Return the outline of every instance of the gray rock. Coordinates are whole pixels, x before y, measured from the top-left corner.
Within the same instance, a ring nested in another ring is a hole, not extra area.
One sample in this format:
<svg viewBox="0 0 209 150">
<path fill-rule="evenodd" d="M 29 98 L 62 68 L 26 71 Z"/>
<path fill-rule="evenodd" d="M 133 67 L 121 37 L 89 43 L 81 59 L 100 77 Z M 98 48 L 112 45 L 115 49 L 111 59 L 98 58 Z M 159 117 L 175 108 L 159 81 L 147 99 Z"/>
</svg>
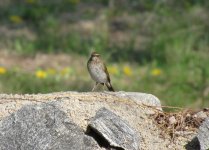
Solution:
<svg viewBox="0 0 209 150">
<path fill-rule="evenodd" d="M 192 116 L 198 118 L 202 119 L 206 119 L 207 118 L 207 114 L 203 111 L 201 111 L 197 113 Z"/>
<path fill-rule="evenodd" d="M 134 129 L 130 127 L 128 123 L 112 112 L 108 110 L 105 108 L 101 108 L 101 109 L 97 111 L 96 115 L 91 121 L 89 124 L 89 128 L 101 137 L 106 139 L 110 146 L 111 147 L 121 148 L 127 150 L 138 150 L 139 148 L 139 137 Z"/>
<path fill-rule="evenodd" d="M 154 95 L 150 94 L 135 92 L 125 92 L 121 91 L 119 92 L 115 92 L 112 94 L 116 94 L 114 95 L 119 97 L 126 98 L 133 100 L 137 102 L 140 102 L 147 105 L 154 106 L 160 106 L 157 108 L 161 109 L 161 104 L 160 100 L 156 97 Z"/>
<path fill-rule="evenodd" d="M 198 131 L 197 137 L 199 141 L 200 147 L 201 150 L 204 150 L 209 149 L 209 117 L 206 118 L 206 119 L 200 127 Z"/>
<path fill-rule="evenodd" d="M 93 138 L 86 135 L 84 133 L 81 129 L 68 118 L 64 112 L 59 110 L 58 108 L 51 104 L 44 104 L 40 105 L 31 105 L 25 106 L 19 110 L 15 113 L 7 117 L 0 121 L 0 149 L 3 150 L 49 150 L 47 149 L 54 150 L 96 150 L 100 149 L 96 142 Z"/>
</svg>

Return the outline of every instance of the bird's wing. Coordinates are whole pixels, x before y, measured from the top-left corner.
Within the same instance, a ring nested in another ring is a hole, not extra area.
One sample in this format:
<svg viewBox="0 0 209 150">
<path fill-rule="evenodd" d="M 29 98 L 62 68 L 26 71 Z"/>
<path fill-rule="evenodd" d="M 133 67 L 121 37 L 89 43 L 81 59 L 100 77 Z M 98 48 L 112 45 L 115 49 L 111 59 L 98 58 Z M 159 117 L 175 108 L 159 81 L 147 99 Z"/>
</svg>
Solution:
<svg viewBox="0 0 209 150">
<path fill-rule="evenodd" d="M 110 77 L 106 66 L 103 62 L 103 69 L 107 75 L 108 82 L 110 82 Z"/>
</svg>

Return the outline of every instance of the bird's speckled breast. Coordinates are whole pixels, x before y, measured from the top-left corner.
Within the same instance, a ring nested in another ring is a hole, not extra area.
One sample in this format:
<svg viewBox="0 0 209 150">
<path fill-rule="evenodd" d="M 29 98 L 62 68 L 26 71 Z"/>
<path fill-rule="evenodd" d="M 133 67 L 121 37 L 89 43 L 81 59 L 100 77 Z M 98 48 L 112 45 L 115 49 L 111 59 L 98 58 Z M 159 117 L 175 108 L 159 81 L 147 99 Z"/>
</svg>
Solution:
<svg viewBox="0 0 209 150">
<path fill-rule="evenodd" d="M 101 66 L 104 64 L 100 62 L 98 62 L 90 61 L 88 65 L 88 69 L 91 76 L 93 80 L 94 80 L 99 83 L 104 83 L 108 82 L 107 80 L 107 76 L 104 70 L 102 69 L 105 67 Z"/>
</svg>

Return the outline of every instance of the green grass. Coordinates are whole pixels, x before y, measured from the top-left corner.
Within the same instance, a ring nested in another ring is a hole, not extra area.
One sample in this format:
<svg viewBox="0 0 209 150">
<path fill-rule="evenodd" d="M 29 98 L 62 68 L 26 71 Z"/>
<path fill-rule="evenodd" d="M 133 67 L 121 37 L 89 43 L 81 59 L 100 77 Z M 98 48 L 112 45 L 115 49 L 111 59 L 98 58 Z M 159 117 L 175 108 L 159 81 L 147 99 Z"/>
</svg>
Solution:
<svg viewBox="0 0 209 150">
<path fill-rule="evenodd" d="M 185 69 L 185 66 L 177 65 L 171 68 L 163 67 L 156 66 L 155 62 L 154 64 L 147 64 L 142 66 L 134 65 L 128 67 L 130 71 L 124 72 L 124 68 L 127 64 L 112 65 L 116 68 L 112 70 L 108 66 L 112 82 L 112 83 L 116 91 L 133 91 L 140 92 L 151 93 L 155 95 L 161 99 L 163 105 L 168 105 L 182 107 L 190 107 L 195 108 L 203 107 L 208 105 L 208 96 L 203 96 L 202 93 L 207 86 L 203 87 L 201 71 L 188 70 L 188 72 L 180 72 Z M 46 78 L 37 77 L 35 73 L 27 73 L 22 70 L 9 70 L 4 74 L 0 74 L 0 87 L 1 93 L 45 93 L 61 91 L 91 91 L 94 84 L 89 75 L 87 69 L 80 71 L 79 68 L 82 68 L 80 63 L 81 66 L 75 66 L 77 67 L 72 69 L 75 71 L 63 75 L 58 72 L 52 75 L 48 74 Z M 153 71 L 156 70 L 160 70 L 160 74 L 154 74 Z M 195 80 L 190 78 L 195 71 Z M 102 91 L 102 87 L 98 87 L 97 91 Z"/>
<path fill-rule="evenodd" d="M 167 105 L 187 107 L 202 107 L 208 105 L 209 95 L 205 94 L 208 88 L 209 82 L 209 36 L 208 13 L 209 2 L 205 0 L 197 1 L 192 0 L 179 2 L 173 1 L 168 2 L 140 1 L 133 1 L 128 4 L 124 2 L 111 8 L 108 7 L 108 1 L 104 0 L 100 0 L 95 2 L 100 8 L 89 8 L 89 4 L 95 3 L 91 0 L 80 1 L 76 0 L 64 0 L 57 2 L 53 0 L 53 2 L 45 4 L 41 0 L 30 4 L 22 1 L 17 3 L 11 3 L 1 9 L 2 13 L 0 19 L 3 23 L 3 25 L 14 31 L 24 28 L 28 29 L 36 38 L 30 39 L 24 36 L 16 35 L 13 37 L 0 37 L 0 41 L 6 49 L 14 51 L 22 56 L 35 55 L 37 52 L 42 53 L 58 53 L 75 54 L 87 57 L 93 48 L 102 54 L 103 58 L 109 62 L 108 65 L 116 64 L 119 73 L 112 75 L 113 84 L 117 90 L 139 91 L 140 92 L 152 93 L 161 99 L 163 103 Z M 0 75 L 1 93 L 44 93 L 58 91 L 74 90 L 79 91 L 90 91 L 92 83 L 87 72 L 78 72 L 66 79 L 64 78 L 48 77 L 45 79 L 40 79 L 29 73 L 9 71 L 6 75 Z M 130 65 L 133 72 L 132 76 L 124 75 L 122 68 L 126 63 Z M 86 22 L 90 21 L 94 25 L 92 29 L 86 30 L 79 26 L 81 21 Z M 162 73 L 156 76 L 151 75 L 151 71 L 159 67 Z M 79 15 L 75 18 L 71 17 L 67 19 L 62 20 L 64 13 L 74 16 Z M 116 33 L 122 33 L 124 41 L 115 38 Z M 15 15 L 20 16 L 19 23 L 17 18 L 12 21 L 10 17 Z M 79 7 L 79 4 L 86 4 L 86 7 Z M 70 66 L 76 68 L 83 68 L 81 66 Z"/>
<path fill-rule="evenodd" d="M 21 93 L 19 94 L 26 93 L 45 93 L 63 91 L 71 91 L 69 90 L 75 91 L 73 90 L 80 91 L 85 91 L 88 86 L 87 87 L 88 82 L 82 82 L 82 80 L 74 80 L 70 75 L 67 79 L 65 76 L 49 76 L 45 78 L 39 78 L 35 76 L 35 73 L 27 73 L 23 71 L 16 71 L 10 70 L 5 74 L 0 75 L 0 85 L 1 93 Z"/>
</svg>

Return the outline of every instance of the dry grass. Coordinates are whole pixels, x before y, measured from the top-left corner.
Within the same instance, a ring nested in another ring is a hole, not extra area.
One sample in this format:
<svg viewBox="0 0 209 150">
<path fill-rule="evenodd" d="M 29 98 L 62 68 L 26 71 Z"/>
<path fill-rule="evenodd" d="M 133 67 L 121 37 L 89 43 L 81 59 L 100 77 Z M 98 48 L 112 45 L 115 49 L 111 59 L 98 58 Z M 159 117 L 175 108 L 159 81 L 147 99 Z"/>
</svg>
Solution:
<svg viewBox="0 0 209 150">
<path fill-rule="evenodd" d="M 151 116 L 156 124 L 161 130 L 162 131 L 161 136 L 170 135 L 172 141 L 179 135 L 184 135 L 184 133 L 192 132 L 196 132 L 202 123 L 202 122 L 206 119 L 204 118 L 209 116 L 209 109 L 207 108 L 202 109 L 197 111 L 189 109 L 185 109 L 179 108 L 182 109 L 182 110 L 178 112 L 165 112 L 157 110 L 155 114 Z M 198 115 L 198 113 L 203 113 L 204 115 L 205 116 Z M 172 108 L 170 107 L 168 106 L 168 108 Z M 174 107 L 175 109 L 178 107 Z"/>
</svg>

